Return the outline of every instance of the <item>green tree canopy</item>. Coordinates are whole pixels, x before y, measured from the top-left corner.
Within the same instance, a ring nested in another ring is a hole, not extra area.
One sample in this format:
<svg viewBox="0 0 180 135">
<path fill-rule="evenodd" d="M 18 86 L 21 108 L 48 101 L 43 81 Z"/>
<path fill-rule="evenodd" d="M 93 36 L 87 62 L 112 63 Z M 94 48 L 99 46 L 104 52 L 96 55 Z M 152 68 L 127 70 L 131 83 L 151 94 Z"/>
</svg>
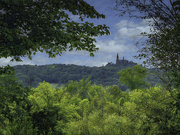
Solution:
<svg viewBox="0 0 180 135">
<path fill-rule="evenodd" d="M 5 57 L 12 57 L 12 60 L 20 61 L 22 56 L 27 56 L 31 59 L 32 55 L 39 51 L 42 52 L 44 51 L 49 54 L 49 57 L 54 57 L 57 55 L 61 55 L 63 51 L 72 51 L 73 49 L 80 50 L 85 50 L 89 52 L 91 56 L 93 56 L 93 52 L 99 49 L 94 45 L 95 40 L 94 36 L 109 34 L 108 26 L 104 25 L 98 25 L 96 26 L 92 23 L 87 22 L 83 22 L 83 19 L 88 18 L 106 18 L 103 14 L 98 13 L 95 9 L 83 0 L 20 0 L 0 0 L 0 49 L 0 58 Z M 80 23 L 73 21 L 68 14 L 77 15 L 82 22 Z"/>
<path fill-rule="evenodd" d="M 122 84 L 127 85 L 130 89 L 131 90 L 142 88 L 144 88 L 148 86 L 149 85 L 146 81 L 147 77 L 147 69 L 144 68 L 138 65 L 136 65 L 132 67 L 128 67 L 127 69 L 123 69 L 118 72 L 119 76 L 120 74 L 120 78 L 119 80 Z"/>
</svg>

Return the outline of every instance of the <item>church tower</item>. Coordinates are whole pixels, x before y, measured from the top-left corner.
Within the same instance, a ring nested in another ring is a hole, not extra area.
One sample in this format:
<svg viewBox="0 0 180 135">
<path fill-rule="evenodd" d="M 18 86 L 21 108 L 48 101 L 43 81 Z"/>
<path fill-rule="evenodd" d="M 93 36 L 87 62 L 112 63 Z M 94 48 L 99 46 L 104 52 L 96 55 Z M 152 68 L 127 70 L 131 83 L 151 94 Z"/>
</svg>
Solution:
<svg viewBox="0 0 180 135">
<path fill-rule="evenodd" d="M 116 64 L 120 63 L 119 62 L 119 57 L 117 52 Z"/>
</svg>

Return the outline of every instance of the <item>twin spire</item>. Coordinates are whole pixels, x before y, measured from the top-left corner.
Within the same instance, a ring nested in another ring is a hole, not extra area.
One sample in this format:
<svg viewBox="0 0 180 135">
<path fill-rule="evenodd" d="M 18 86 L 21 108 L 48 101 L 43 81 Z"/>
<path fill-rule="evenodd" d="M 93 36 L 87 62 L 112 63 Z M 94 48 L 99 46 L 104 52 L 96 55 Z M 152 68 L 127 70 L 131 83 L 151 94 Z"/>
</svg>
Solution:
<svg viewBox="0 0 180 135">
<path fill-rule="evenodd" d="M 119 56 L 117 52 L 117 57 L 116 61 L 119 60 Z M 124 57 L 123 55 L 123 59 L 124 61 Z"/>
<path fill-rule="evenodd" d="M 119 59 L 119 56 L 117 52 L 116 60 L 116 64 L 111 63 L 113 62 L 106 64 L 109 65 L 122 65 L 133 64 L 137 64 L 131 61 L 126 60 L 123 55 L 123 59 Z"/>
<path fill-rule="evenodd" d="M 119 56 L 117 52 L 116 64 L 123 63 L 124 63 L 125 59 L 124 60 L 124 55 L 122 60 L 119 60 Z"/>
</svg>

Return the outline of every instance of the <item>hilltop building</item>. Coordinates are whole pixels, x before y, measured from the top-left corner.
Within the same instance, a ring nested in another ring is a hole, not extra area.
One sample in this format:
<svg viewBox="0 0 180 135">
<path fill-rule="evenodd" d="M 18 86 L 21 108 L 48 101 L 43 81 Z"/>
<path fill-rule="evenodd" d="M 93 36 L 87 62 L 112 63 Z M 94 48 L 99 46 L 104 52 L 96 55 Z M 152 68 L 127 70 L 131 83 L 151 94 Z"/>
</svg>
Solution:
<svg viewBox="0 0 180 135">
<path fill-rule="evenodd" d="M 116 65 L 122 64 L 133 63 L 132 61 L 127 61 L 129 60 L 124 59 L 124 56 L 122 60 L 119 59 L 119 56 L 117 52 Z"/>
<path fill-rule="evenodd" d="M 110 62 L 106 65 L 113 65 L 111 66 L 116 65 L 123 65 L 132 64 L 136 64 L 134 62 L 126 60 L 123 56 L 123 59 L 119 59 L 119 57 L 118 52 L 116 58 L 116 63 L 115 64 L 111 62 Z"/>
</svg>

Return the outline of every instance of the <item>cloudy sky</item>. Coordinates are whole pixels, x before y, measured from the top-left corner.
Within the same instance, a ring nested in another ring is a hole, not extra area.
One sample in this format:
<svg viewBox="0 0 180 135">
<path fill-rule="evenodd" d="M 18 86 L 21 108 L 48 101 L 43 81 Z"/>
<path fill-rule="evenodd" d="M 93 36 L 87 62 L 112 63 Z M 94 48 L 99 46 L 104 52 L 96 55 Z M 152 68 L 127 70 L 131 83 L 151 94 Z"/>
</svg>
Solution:
<svg viewBox="0 0 180 135">
<path fill-rule="evenodd" d="M 11 65 L 19 65 L 26 64 L 37 65 L 54 64 L 52 63 L 61 64 L 70 64 L 92 66 L 100 66 L 105 65 L 109 62 L 111 62 L 115 63 L 117 53 L 118 53 L 120 58 L 124 57 L 128 60 L 133 61 L 139 64 L 143 62 L 139 60 L 134 58 L 133 56 L 137 55 L 138 48 L 134 44 L 141 38 L 140 33 L 149 31 L 149 27 L 145 20 L 138 20 L 131 18 L 127 17 L 121 17 L 117 16 L 118 12 L 113 9 L 115 5 L 115 0 L 84 0 L 86 1 L 91 5 L 95 7 L 96 10 L 100 13 L 104 14 L 107 17 L 104 19 L 89 20 L 87 21 L 91 21 L 95 24 L 105 24 L 110 27 L 110 30 L 111 34 L 107 36 L 103 36 L 99 37 L 96 38 L 97 42 L 96 41 L 96 46 L 99 47 L 99 51 L 95 52 L 95 56 L 91 57 L 88 52 L 83 51 L 79 51 L 63 52 L 62 56 L 58 56 L 55 58 L 48 58 L 48 55 L 44 53 L 37 53 L 35 56 L 34 55 L 32 61 L 25 57 L 23 58 L 23 62 L 10 62 L 11 57 L 6 59 L 4 58 L 0 59 L 0 66 L 4 66 L 8 64 Z M 72 19 L 78 21 L 78 16 L 72 16 Z"/>
</svg>

